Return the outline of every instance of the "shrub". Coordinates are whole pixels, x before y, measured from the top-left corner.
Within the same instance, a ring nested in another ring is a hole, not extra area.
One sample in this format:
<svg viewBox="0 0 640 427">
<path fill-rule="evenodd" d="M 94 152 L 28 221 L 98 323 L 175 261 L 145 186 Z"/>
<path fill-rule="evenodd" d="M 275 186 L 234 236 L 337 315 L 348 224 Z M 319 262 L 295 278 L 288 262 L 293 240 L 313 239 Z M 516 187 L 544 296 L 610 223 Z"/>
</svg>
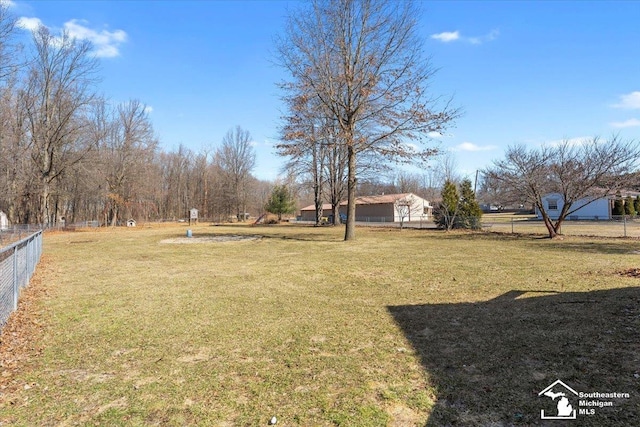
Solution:
<svg viewBox="0 0 640 427">
<path fill-rule="evenodd" d="M 441 192 L 442 200 L 436 207 L 434 214 L 434 219 L 439 228 L 450 230 L 454 227 L 459 208 L 459 200 L 460 198 L 455 184 L 448 179 L 445 183 Z"/>
<path fill-rule="evenodd" d="M 480 229 L 481 225 L 480 221 L 482 214 L 481 209 L 476 199 L 474 191 L 473 192 L 471 181 L 465 178 L 461 184 L 460 192 L 461 192 L 459 213 L 458 218 L 454 225 L 455 228 L 474 229 Z"/>
<path fill-rule="evenodd" d="M 620 216 L 624 215 L 624 203 L 622 199 L 618 198 L 616 198 L 614 202 L 614 205 L 612 211 L 612 215 L 616 216 Z"/>
<path fill-rule="evenodd" d="M 629 196 L 625 199 L 624 208 L 624 213 L 625 215 L 634 216 L 636 215 L 636 211 L 634 207 L 634 199 L 630 196 Z"/>
</svg>

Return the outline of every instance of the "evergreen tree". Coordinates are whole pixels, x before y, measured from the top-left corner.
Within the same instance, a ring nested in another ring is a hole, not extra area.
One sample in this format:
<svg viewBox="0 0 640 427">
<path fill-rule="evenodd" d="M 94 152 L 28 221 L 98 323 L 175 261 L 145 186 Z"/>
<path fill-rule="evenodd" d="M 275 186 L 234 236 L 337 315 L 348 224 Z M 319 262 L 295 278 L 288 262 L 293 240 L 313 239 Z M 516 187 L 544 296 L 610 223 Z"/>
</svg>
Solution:
<svg viewBox="0 0 640 427">
<path fill-rule="evenodd" d="M 636 213 L 636 214 L 640 213 L 640 195 L 639 195 L 635 198 L 634 202 L 634 206 Z"/>
<path fill-rule="evenodd" d="M 265 207 L 265 210 L 271 213 L 278 215 L 278 220 L 281 221 L 283 214 L 291 214 L 295 212 L 296 208 L 295 201 L 291 193 L 285 185 L 279 185 L 275 186 Z"/>
<path fill-rule="evenodd" d="M 624 215 L 624 204 L 623 199 L 619 198 L 616 198 L 614 202 L 613 210 L 612 211 L 612 215 L 616 216 L 620 216 Z"/>
<path fill-rule="evenodd" d="M 458 219 L 455 223 L 455 228 L 473 229 L 476 230 L 481 228 L 480 219 L 482 215 L 481 209 L 477 201 L 473 190 L 471 181 L 468 178 L 462 181 L 460 189 L 460 198 Z"/>
<path fill-rule="evenodd" d="M 634 207 L 634 199 L 630 196 L 628 196 L 625 200 L 624 207 L 624 211 L 625 215 L 634 216 L 636 215 L 636 211 Z"/>
<path fill-rule="evenodd" d="M 454 227 L 457 215 L 458 215 L 460 206 L 460 197 L 455 183 L 450 180 L 447 180 L 444 185 L 441 194 L 442 200 L 434 213 L 435 221 L 439 228 L 442 228 L 448 231 Z"/>
</svg>

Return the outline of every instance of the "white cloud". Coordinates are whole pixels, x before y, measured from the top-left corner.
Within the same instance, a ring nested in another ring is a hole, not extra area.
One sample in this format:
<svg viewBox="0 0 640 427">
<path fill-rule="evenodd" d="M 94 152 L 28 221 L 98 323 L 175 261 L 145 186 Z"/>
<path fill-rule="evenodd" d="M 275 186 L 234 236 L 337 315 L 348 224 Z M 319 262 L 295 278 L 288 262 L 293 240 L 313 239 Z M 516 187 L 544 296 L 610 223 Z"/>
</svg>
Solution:
<svg viewBox="0 0 640 427">
<path fill-rule="evenodd" d="M 469 37 L 464 39 L 462 39 L 467 41 L 472 44 L 476 44 L 476 45 L 495 40 L 499 35 L 499 30 L 492 30 L 491 32 L 486 35 L 477 37 Z"/>
<path fill-rule="evenodd" d="M 498 147 L 494 145 L 480 146 L 470 142 L 464 142 L 454 147 L 453 146 L 453 151 L 465 151 L 470 152 L 489 151 L 497 149 Z"/>
<path fill-rule="evenodd" d="M 448 42 L 454 41 L 459 39 L 460 35 L 459 36 L 459 31 L 455 31 L 453 32 L 444 32 L 436 34 L 431 35 L 431 38 L 434 39 L 447 43 Z"/>
<path fill-rule="evenodd" d="M 442 138 L 443 136 L 440 132 L 434 131 L 427 133 L 427 135 L 428 137 L 434 139 Z"/>
<path fill-rule="evenodd" d="M 71 37 L 81 40 L 88 40 L 94 45 L 96 56 L 101 57 L 114 57 L 119 56 L 119 45 L 127 40 L 127 34 L 122 30 L 116 30 L 112 32 L 107 30 L 97 31 L 86 26 L 87 22 L 74 19 L 64 23 L 64 29 L 68 32 Z"/>
<path fill-rule="evenodd" d="M 147 114 L 151 114 L 153 111 L 153 107 L 149 106 L 146 106 L 144 110 L 145 113 Z"/>
<path fill-rule="evenodd" d="M 411 143 L 403 143 L 404 148 L 409 151 L 416 153 L 420 152 L 420 148 L 417 144 Z"/>
<path fill-rule="evenodd" d="M 30 17 L 21 17 L 16 21 L 16 25 L 20 28 L 30 31 L 36 31 L 39 26 L 43 25 L 42 21 L 38 18 L 34 17 L 28 18 Z"/>
<path fill-rule="evenodd" d="M 462 36 L 459 31 L 449 32 L 444 32 L 436 34 L 429 36 L 433 39 L 439 40 L 444 43 L 447 43 L 455 41 L 459 41 L 477 45 L 497 39 L 499 35 L 499 30 L 495 29 L 485 35 L 479 36 Z"/>
<path fill-rule="evenodd" d="M 640 120 L 635 118 L 632 118 L 622 122 L 614 122 L 610 123 L 611 126 L 615 128 L 621 128 L 636 127 L 640 126 Z"/>
<path fill-rule="evenodd" d="M 0 0 L 0 5 L 8 8 L 12 8 L 16 6 L 15 2 L 12 0 Z"/>
<path fill-rule="evenodd" d="M 93 44 L 96 57 L 109 58 L 119 56 L 119 46 L 123 43 L 127 41 L 127 34 L 122 30 L 109 31 L 105 30 L 98 31 L 88 27 L 86 21 L 73 19 L 63 24 L 64 30 L 68 33 L 70 37 L 80 40 L 88 40 Z M 40 19 L 35 17 L 22 17 L 17 20 L 17 25 L 21 28 L 31 31 L 35 31 L 39 26 L 44 25 Z M 60 42 L 60 37 L 54 37 L 54 43 Z"/>
<path fill-rule="evenodd" d="M 628 94 L 620 95 L 620 103 L 612 105 L 614 108 L 633 109 L 640 109 L 640 91 L 635 91 Z"/>
</svg>

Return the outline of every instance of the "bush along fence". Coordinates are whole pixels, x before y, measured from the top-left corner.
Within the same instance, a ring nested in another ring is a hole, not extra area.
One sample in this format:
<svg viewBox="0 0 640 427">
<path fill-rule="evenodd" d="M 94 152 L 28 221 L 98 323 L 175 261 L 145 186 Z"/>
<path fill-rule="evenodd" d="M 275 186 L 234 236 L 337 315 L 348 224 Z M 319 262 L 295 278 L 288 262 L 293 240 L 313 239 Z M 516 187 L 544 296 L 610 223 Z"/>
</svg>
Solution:
<svg viewBox="0 0 640 427">
<path fill-rule="evenodd" d="M 28 285 L 38 263 L 42 252 L 42 231 L 38 231 L 25 238 L 14 243 L 6 247 L 0 249 L 0 329 L 4 326 L 11 313 L 17 309 L 19 295 L 22 288 Z"/>
</svg>

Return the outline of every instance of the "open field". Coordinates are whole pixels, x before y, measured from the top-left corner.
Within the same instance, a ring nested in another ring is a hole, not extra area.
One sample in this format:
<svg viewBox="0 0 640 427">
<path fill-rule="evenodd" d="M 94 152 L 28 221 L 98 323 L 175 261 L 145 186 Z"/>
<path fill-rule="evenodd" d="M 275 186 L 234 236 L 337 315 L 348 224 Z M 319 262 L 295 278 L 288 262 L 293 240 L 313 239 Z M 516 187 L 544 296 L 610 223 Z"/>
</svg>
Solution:
<svg viewBox="0 0 640 427">
<path fill-rule="evenodd" d="M 578 415 L 580 426 L 635 426 L 640 418 L 640 280 L 633 269 L 640 267 L 640 243 L 636 240 L 569 237 L 562 241 L 497 234 L 445 233 L 438 231 L 359 228 L 357 241 L 342 243 L 343 228 L 292 226 L 191 226 L 197 244 L 181 244 L 187 225 L 45 234 L 44 258 L 18 312 L 3 331 L 1 346 L 0 425 L 168 425 L 259 426 L 276 416 L 279 426 L 480 426 L 543 425 L 539 411 L 553 412 L 556 402 L 537 394 L 559 378 L 578 392 L 629 392 L 629 398 L 614 399 L 614 407 L 595 408 L 595 415 Z M 579 401 L 570 396 L 575 409 Z"/>
</svg>

